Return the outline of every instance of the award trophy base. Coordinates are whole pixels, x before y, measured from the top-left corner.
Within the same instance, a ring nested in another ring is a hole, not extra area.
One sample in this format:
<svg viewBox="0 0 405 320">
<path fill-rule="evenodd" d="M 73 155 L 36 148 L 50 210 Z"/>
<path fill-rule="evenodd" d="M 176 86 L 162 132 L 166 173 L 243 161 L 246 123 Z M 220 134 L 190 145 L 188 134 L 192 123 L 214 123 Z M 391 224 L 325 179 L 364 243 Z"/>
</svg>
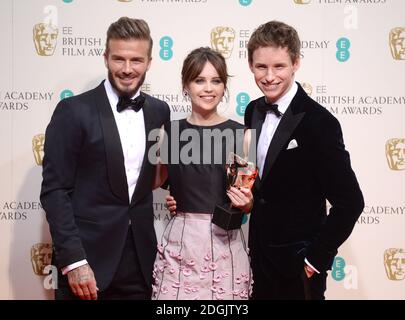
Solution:
<svg viewBox="0 0 405 320">
<path fill-rule="evenodd" d="M 239 209 L 232 207 L 230 203 L 228 204 L 220 205 L 216 205 L 213 215 L 212 222 L 218 226 L 225 230 L 230 230 L 239 229 L 241 226 L 244 213 Z"/>
</svg>

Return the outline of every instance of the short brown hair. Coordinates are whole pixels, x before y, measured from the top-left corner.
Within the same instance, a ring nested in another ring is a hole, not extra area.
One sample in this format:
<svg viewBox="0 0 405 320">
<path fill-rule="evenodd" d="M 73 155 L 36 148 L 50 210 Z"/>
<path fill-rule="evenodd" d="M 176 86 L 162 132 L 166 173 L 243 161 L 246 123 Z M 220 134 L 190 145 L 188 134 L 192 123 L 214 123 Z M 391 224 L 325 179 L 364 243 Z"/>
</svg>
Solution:
<svg viewBox="0 0 405 320">
<path fill-rule="evenodd" d="M 148 25 L 145 21 L 141 19 L 137 19 L 126 17 L 121 17 L 120 19 L 110 25 L 107 31 L 106 48 L 106 52 L 108 52 L 110 39 L 119 39 L 128 40 L 132 39 L 141 40 L 145 40 L 149 41 L 149 49 L 148 54 L 151 58 L 152 51 L 153 41 L 150 34 L 150 30 Z"/>
<path fill-rule="evenodd" d="M 183 88 L 192 81 L 197 78 L 202 71 L 206 63 L 206 62 L 210 62 L 214 67 L 218 73 L 219 77 L 224 84 L 225 90 L 227 87 L 227 81 L 229 76 L 227 72 L 227 66 L 224 57 L 218 52 L 208 47 L 201 47 L 196 49 L 195 49 L 188 54 L 184 61 L 181 73 L 182 79 L 182 86 Z"/>
<path fill-rule="evenodd" d="M 291 59 L 294 64 L 300 56 L 301 43 L 297 31 L 291 26 L 279 21 L 271 21 L 261 25 L 254 31 L 249 40 L 248 45 L 248 59 L 249 63 L 252 63 L 254 51 L 260 47 L 276 47 L 287 48 Z"/>
</svg>

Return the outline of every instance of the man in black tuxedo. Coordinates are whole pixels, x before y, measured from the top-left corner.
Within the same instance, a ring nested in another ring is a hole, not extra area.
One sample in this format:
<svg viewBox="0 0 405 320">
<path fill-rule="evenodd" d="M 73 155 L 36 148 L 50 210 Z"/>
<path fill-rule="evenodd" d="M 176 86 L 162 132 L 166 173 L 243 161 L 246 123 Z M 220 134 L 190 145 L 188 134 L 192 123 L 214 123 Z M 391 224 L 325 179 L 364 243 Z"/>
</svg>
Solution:
<svg viewBox="0 0 405 320">
<path fill-rule="evenodd" d="M 323 107 L 309 97 L 298 83 L 294 82 L 294 76 L 300 65 L 300 40 L 295 29 L 279 21 L 271 21 L 259 27 L 252 35 L 248 44 L 248 56 L 250 68 L 257 84 L 265 96 L 248 103 L 245 114 L 245 123 L 247 127 L 255 129 L 257 145 L 257 163 L 259 170 L 259 178 L 255 181 L 254 194 L 254 206 L 251 214 L 249 236 L 254 281 L 253 299 L 323 299 L 326 288 L 326 272 L 330 269 L 339 246 L 348 238 L 364 206 L 363 196 L 355 175 L 351 167 L 349 154 L 345 149 L 341 128 L 338 120 Z M 326 200 L 332 205 L 327 216 Z"/>
<path fill-rule="evenodd" d="M 156 238 L 153 222 L 152 192 L 155 175 L 155 167 L 148 159 L 148 151 L 155 141 L 148 141 L 148 135 L 151 130 L 160 128 L 170 117 L 170 112 L 167 104 L 139 91 L 151 63 L 152 41 L 147 23 L 143 20 L 124 17 L 111 24 L 108 30 L 104 59 L 108 72 L 108 78 L 97 87 L 80 95 L 59 101 L 47 129 L 45 138 L 41 200 L 49 225 L 53 243 L 53 258 L 60 271 L 56 299 L 150 299 L 152 272 L 156 251 Z"/>
</svg>

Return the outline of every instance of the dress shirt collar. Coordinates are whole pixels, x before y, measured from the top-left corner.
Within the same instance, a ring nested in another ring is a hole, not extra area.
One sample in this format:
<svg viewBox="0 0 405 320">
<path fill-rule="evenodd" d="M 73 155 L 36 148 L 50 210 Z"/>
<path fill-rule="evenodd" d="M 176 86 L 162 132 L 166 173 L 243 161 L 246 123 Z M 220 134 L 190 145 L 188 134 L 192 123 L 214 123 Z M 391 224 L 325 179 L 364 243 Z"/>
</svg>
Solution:
<svg viewBox="0 0 405 320">
<path fill-rule="evenodd" d="M 108 98 L 112 109 L 115 112 L 117 112 L 116 106 L 118 102 L 119 98 L 116 92 L 112 86 L 108 78 L 107 78 L 104 83 L 104 85 L 106 92 Z M 138 91 L 130 98 L 133 99 L 134 99 L 140 95 L 140 89 L 138 89 Z"/>
<path fill-rule="evenodd" d="M 284 114 L 294 97 L 297 92 L 298 88 L 298 86 L 296 82 L 293 82 L 293 83 L 291 87 L 287 92 L 286 94 L 276 101 L 273 103 L 278 105 L 278 110 Z"/>
</svg>

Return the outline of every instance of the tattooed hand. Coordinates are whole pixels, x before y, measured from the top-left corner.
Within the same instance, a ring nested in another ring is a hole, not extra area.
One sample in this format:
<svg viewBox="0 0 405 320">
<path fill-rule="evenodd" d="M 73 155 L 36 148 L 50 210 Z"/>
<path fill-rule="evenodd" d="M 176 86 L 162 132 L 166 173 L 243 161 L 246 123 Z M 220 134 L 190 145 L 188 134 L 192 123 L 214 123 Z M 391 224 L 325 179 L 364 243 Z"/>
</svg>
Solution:
<svg viewBox="0 0 405 320">
<path fill-rule="evenodd" d="M 97 293 L 98 289 L 96 285 L 96 281 L 92 270 L 88 264 L 84 265 L 74 269 L 67 273 L 68 281 L 71 289 L 74 294 L 83 300 L 97 300 Z"/>
</svg>

